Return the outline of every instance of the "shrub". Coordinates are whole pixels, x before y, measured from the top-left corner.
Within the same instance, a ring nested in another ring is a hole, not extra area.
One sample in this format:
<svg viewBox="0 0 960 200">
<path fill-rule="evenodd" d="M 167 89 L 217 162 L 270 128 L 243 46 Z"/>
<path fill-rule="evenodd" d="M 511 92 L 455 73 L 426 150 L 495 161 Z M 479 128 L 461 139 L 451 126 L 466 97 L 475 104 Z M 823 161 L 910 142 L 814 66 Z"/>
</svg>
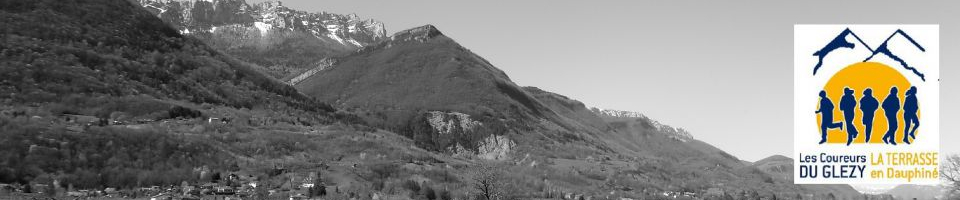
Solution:
<svg viewBox="0 0 960 200">
<path fill-rule="evenodd" d="M 403 183 L 403 187 L 406 189 L 411 191 L 412 193 L 410 194 L 418 194 L 416 193 L 420 192 L 420 186 L 416 181 L 412 180 L 407 180 Z"/>
<path fill-rule="evenodd" d="M 176 118 L 180 117 L 187 118 L 196 118 L 201 116 L 203 114 L 199 111 L 198 111 L 180 106 L 173 106 L 168 112 L 168 118 Z"/>
<path fill-rule="evenodd" d="M 399 171 L 399 167 L 397 164 L 393 163 L 385 162 L 386 163 L 381 163 L 371 164 L 370 169 L 373 173 L 375 177 L 376 178 L 381 179 L 381 180 L 389 178 L 395 174 Z"/>
<path fill-rule="evenodd" d="M 433 188 L 425 185 L 425 186 L 422 187 L 421 194 L 428 200 L 435 200 L 437 196 Z"/>
<path fill-rule="evenodd" d="M 450 191 L 446 190 L 440 190 L 442 191 L 438 191 L 437 199 L 438 198 L 440 200 L 452 200 L 452 197 Z"/>
</svg>

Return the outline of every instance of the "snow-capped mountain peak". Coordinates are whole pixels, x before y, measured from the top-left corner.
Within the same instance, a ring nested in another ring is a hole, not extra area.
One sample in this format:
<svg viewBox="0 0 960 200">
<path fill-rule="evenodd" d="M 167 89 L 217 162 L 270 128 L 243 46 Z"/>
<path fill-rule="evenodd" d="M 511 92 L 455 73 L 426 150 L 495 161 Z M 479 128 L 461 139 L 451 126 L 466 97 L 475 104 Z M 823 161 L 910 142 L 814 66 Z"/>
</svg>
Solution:
<svg viewBox="0 0 960 200">
<path fill-rule="evenodd" d="M 353 49 L 357 49 L 367 45 L 374 44 L 386 38 L 386 32 L 383 23 L 370 19 L 363 19 L 355 14 L 343 15 L 325 12 L 316 13 L 296 10 L 286 7 L 279 1 L 267 1 L 253 4 L 249 4 L 243 0 L 209 0 L 201 1 L 179 0 L 138 0 L 141 5 L 177 28 L 184 34 L 212 33 L 221 30 L 235 30 L 235 28 L 243 28 L 260 33 L 261 37 L 277 31 L 297 31 L 311 34 L 323 41 L 334 41 L 340 45 Z M 234 29 L 218 29 L 222 27 L 226 27 Z"/>
</svg>

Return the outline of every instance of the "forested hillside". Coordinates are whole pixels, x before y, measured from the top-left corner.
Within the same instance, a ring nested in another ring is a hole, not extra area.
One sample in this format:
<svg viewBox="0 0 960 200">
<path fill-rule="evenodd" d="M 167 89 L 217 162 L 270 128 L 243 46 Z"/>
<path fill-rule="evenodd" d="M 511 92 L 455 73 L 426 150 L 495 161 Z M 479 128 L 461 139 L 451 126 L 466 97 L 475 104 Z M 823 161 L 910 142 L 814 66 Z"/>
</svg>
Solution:
<svg viewBox="0 0 960 200">
<path fill-rule="evenodd" d="M 21 183 L 34 182 L 50 184 L 54 180 L 61 180 L 60 184 L 83 188 L 118 187 L 169 184 L 198 180 L 197 169 L 204 166 L 224 170 L 238 167 L 236 159 L 220 150 L 214 140 L 188 136 L 193 133 L 218 132 L 250 132 L 252 127 L 267 125 L 303 126 L 329 124 L 336 120 L 331 107 L 304 96 L 291 87 L 258 72 L 257 67 L 223 55 L 193 38 L 185 37 L 135 4 L 125 0 L 32 0 L 28 1 L 5 1 L 0 9 L 0 27 L 4 36 L 0 43 L 0 99 L 3 103 L 0 116 L 0 179 L 4 183 Z M 207 123 L 209 118 L 234 121 L 230 126 Z"/>
<path fill-rule="evenodd" d="M 124 96 L 144 94 L 161 99 L 172 99 L 200 103 L 220 104 L 240 108 L 269 107 L 287 107 L 303 110 L 324 112 L 331 111 L 330 107 L 315 103 L 300 94 L 294 89 L 256 72 L 255 67 L 220 54 L 195 39 L 184 37 L 158 19 L 127 1 L 115 0 L 84 0 L 44 1 L 15 1 L 7 3 L 2 9 L 2 21 L 4 37 L 0 60 L 2 65 L 0 97 L 16 102 L 60 102 L 73 96 L 78 96 L 94 98 L 104 96 Z M 89 1 L 110 1 L 103 3 L 93 3 Z"/>
<path fill-rule="evenodd" d="M 270 71 L 223 53 L 223 48 L 252 41 L 216 41 L 199 34 L 187 36 L 131 0 L 14 0 L 0 3 L 0 146 L 0 199 L 15 187 L 18 194 L 42 194 L 64 197 L 67 192 L 89 191 L 76 196 L 144 198 L 163 193 L 180 197 L 276 199 L 319 197 L 330 199 L 622 199 L 687 199 L 698 197 L 717 199 L 759 199 L 808 195 L 851 197 L 860 195 L 849 189 L 827 190 L 799 187 L 766 172 L 693 137 L 684 130 L 664 125 L 640 114 L 610 115 L 626 111 L 590 110 L 580 101 L 536 88 L 518 86 L 501 70 L 430 25 L 404 30 L 388 38 L 377 39 L 322 68 L 294 88 L 275 79 L 294 73 L 288 69 Z M 231 55 L 252 56 L 243 60 L 274 65 L 308 65 L 316 60 L 283 53 L 318 45 L 295 42 L 312 35 L 280 34 L 274 49 L 234 49 Z M 378 36 L 383 32 L 371 21 Z"/>
</svg>

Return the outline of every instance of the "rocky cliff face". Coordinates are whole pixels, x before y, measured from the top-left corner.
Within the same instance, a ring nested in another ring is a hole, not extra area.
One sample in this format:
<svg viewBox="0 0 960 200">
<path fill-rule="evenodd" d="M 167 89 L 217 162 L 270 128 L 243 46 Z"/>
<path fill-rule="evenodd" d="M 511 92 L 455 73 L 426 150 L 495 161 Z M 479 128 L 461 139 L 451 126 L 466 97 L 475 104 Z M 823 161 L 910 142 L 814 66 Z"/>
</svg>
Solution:
<svg viewBox="0 0 960 200">
<path fill-rule="evenodd" d="M 273 1 L 251 4 L 241 0 L 134 0 L 140 5 L 182 33 L 202 40 L 219 51 L 229 54 L 242 60 L 262 66 L 261 71 L 288 83 L 298 82 L 297 78 L 320 70 L 329 65 L 329 59 L 352 53 L 359 49 L 388 39 L 383 23 L 369 19 L 362 19 L 354 14 L 345 15 L 323 12 L 308 12 L 296 10 L 286 7 L 279 1 Z"/>
<path fill-rule="evenodd" d="M 690 133 L 686 130 L 682 128 L 677 128 L 661 123 L 646 116 L 638 112 L 607 109 L 592 108 L 591 110 L 598 115 L 602 117 L 625 118 L 629 118 L 644 119 L 649 121 L 651 126 L 659 132 L 665 133 L 673 139 L 684 142 L 686 142 L 694 139 Z"/>
<path fill-rule="evenodd" d="M 253 4 L 249 4 L 242 0 L 199 0 L 195 1 L 181 0 L 139 0 L 140 4 L 159 17 L 177 28 L 181 33 L 190 34 L 208 32 L 214 32 L 225 26 L 238 26 L 258 29 L 264 35 L 276 30 L 287 31 L 297 31 L 309 33 L 319 38 L 334 40 L 347 47 L 357 48 L 377 42 L 387 37 L 383 23 L 370 19 L 362 19 L 354 14 L 344 15 L 324 12 L 314 13 L 296 10 L 285 7 L 278 1 L 271 1 Z"/>
</svg>

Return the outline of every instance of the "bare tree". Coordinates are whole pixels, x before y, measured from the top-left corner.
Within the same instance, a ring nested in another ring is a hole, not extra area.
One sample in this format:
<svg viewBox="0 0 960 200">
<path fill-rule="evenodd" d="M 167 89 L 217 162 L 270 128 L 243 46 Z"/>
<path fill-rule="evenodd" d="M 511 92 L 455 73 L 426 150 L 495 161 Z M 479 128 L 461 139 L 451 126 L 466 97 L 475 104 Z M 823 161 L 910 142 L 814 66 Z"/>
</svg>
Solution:
<svg viewBox="0 0 960 200">
<path fill-rule="evenodd" d="M 506 177 L 503 172 L 504 168 L 497 163 L 490 163 L 481 161 L 472 175 L 472 187 L 479 192 L 479 197 L 483 200 L 501 200 L 510 199 L 508 183 L 505 180 Z"/>
<path fill-rule="evenodd" d="M 950 197 L 960 197 L 960 154 L 955 154 L 947 156 L 941 164 L 941 177 L 947 181 L 945 196 Z"/>
</svg>

